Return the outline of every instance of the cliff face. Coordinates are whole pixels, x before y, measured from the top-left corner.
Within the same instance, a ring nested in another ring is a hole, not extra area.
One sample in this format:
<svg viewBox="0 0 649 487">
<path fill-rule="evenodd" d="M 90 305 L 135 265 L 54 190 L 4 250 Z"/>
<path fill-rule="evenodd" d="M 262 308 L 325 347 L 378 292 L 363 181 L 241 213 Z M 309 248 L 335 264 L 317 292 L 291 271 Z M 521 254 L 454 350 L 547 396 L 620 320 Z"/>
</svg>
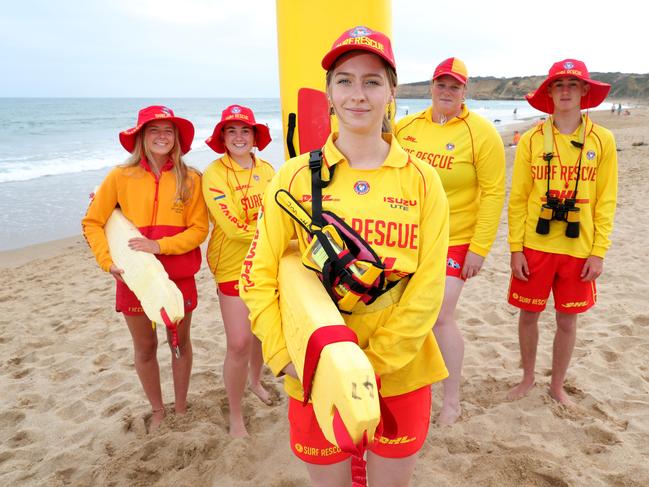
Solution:
<svg viewBox="0 0 649 487">
<path fill-rule="evenodd" d="M 524 95 L 538 87 L 546 76 L 529 76 L 527 77 L 499 78 L 493 77 L 471 77 L 468 87 L 468 97 L 474 99 L 524 99 Z M 649 101 L 649 74 L 607 73 L 591 73 L 592 78 L 612 85 L 608 99 Z M 430 98 L 429 81 L 399 85 L 397 94 L 398 98 Z"/>
</svg>

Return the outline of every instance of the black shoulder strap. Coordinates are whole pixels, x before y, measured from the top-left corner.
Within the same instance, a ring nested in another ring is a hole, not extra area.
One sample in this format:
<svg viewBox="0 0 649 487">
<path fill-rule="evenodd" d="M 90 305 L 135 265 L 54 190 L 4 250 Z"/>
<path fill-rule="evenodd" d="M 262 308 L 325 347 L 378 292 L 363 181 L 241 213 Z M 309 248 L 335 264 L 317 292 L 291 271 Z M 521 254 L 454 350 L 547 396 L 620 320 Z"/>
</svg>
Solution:
<svg viewBox="0 0 649 487">
<path fill-rule="evenodd" d="M 322 188 L 326 188 L 333 178 L 334 171 L 334 167 L 329 168 L 329 180 L 322 180 L 322 167 L 323 157 L 322 150 L 318 149 L 310 152 L 309 163 L 309 167 L 311 171 L 312 201 L 312 219 L 315 226 L 322 228 L 325 224 L 325 223 L 322 217 Z"/>
</svg>

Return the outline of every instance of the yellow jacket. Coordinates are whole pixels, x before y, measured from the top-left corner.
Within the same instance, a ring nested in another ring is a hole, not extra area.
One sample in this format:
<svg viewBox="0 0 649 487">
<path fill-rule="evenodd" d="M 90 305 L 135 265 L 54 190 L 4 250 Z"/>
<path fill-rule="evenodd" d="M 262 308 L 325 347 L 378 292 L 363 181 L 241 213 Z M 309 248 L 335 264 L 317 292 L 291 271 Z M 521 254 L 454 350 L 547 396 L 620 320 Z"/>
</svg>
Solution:
<svg viewBox="0 0 649 487">
<path fill-rule="evenodd" d="M 256 158 L 252 170 L 244 169 L 227 154 L 211 163 L 204 172 L 202 182 L 203 196 L 209 210 L 210 218 L 214 225 L 207 251 L 207 261 L 217 283 L 238 280 L 241 272 L 241 264 L 246 255 L 254 234 L 258 211 L 262 204 L 263 193 L 275 172 L 269 162 Z"/>
<path fill-rule="evenodd" d="M 432 107 L 404 118 L 396 125 L 395 134 L 403 148 L 412 155 L 428 163 L 435 168 L 440 177 L 448 198 L 450 209 L 450 245 L 470 244 L 469 250 L 484 257 L 489 251 L 495 239 L 505 197 L 505 157 L 502 139 L 492 124 L 463 105 L 461 114 L 442 125 L 432 122 Z"/>
<path fill-rule="evenodd" d="M 369 242 L 385 264 L 388 276 L 399 277 L 412 275 L 399 302 L 382 327 L 360 315 L 345 315 L 345 321 L 357 334 L 359 343 L 382 381 L 382 395 L 391 396 L 411 391 L 446 377 L 447 372 L 432 330 L 440 309 L 445 286 L 445 265 L 448 242 L 448 203 L 439 178 L 429 166 L 407 155 L 391 135 L 383 135 L 392 146 L 387 158 L 381 167 L 371 170 L 352 169 L 334 144 L 335 133 L 327 141 L 324 147 L 323 172 L 326 167 L 336 166 L 334 179 L 323 191 L 323 209 L 336 213 Z M 278 300 L 279 285 L 277 280 L 279 260 L 291 239 L 297 238 L 300 250 L 304 251 L 309 235 L 277 205 L 274 198 L 278 189 L 286 189 L 311 212 L 311 175 L 308 165 L 309 154 L 305 154 L 287 161 L 268 186 L 255 237 L 243 265 L 240 287 L 241 296 L 249 307 L 253 333 L 260 338 L 265 361 L 277 376 L 290 361 L 283 333 Z M 285 386 L 291 397 L 302 398 L 302 391 L 299 382 L 287 377 Z"/>
<path fill-rule="evenodd" d="M 512 179 L 512 186 L 509 203 L 509 242 L 511 252 L 522 251 L 523 246 L 545 252 L 569 255 L 584 259 L 591 255 L 603 257 L 610 246 L 609 236 L 612 230 L 617 197 L 617 157 L 615 141 L 611 132 L 584 117 L 586 138 L 582 156 L 580 176 L 576 198 L 580 214 L 580 235 L 577 239 L 565 237 L 566 222 L 551 221 L 549 235 L 536 234 L 536 227 L 542 204 L 546 203 L 547 179 L 547 162 L 542 159 L 544 148 L 543 124 L 529 130 L 522 137 L 517 148 Z M 575 197 L 574 193 L 578 160 L 580 149 L 572 145 L 571 141 L 579 142 L 579 128 L 571 135 L 562 134 L 553 126 L 555 144 L 550 167 L 550 193 L 562 199 Z M 561 160 L 556 155 L 557 149 Z"/>
</svg>

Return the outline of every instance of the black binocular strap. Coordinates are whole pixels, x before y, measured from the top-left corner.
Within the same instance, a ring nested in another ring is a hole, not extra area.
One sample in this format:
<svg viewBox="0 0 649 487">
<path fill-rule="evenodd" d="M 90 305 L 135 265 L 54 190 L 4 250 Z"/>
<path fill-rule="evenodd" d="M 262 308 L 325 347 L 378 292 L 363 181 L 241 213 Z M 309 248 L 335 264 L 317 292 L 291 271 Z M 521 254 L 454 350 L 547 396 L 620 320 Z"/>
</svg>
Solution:
<svg viewBox="0 0 649 487">
<path fill-rule="evenodd" d="M 580 150 L 579 157 L 577 163 L 577 172 L 573 197 L 576 201 L 577 196 L 578 186 L 580 180 L 583 151 L 585 139 L 585 134 L 581 143 L 571 139 L 571 144 Z M 547 163 L 547 172 L 546 176 L 547 184 L 546 198 L 550 199 L 550 183 L 551 161 L 554 156 L 553 152 L 543 152 L 543 158 Z M 552 130 L 552 123 L 546 123 L 544 125 L 543 130 Z M 547 148 L 544 141 L 544 150 L 549 149 Z M 552 137 L 552 142 L 554 146 L 554 137 Z M 585 127 L 582 127 L 582 131 L 585 131 Z M 544 139 L 546 136 L 545 131 L 544 133 Z M 547 120 L 551 122 L 551 119 Z M 558 147 L 557 152 L 558 154 Z"/>
</svg>

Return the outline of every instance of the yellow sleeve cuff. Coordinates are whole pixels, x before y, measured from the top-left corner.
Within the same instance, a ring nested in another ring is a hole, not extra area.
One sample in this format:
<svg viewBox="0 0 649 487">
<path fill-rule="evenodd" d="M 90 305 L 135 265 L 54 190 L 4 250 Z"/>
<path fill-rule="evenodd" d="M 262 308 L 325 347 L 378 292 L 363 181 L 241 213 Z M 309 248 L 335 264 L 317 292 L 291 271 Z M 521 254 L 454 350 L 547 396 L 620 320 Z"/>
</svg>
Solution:
<svg viewBox="0 0 649 487">
<path fill-rule="evenodd" d="M 515 243 L 517 244 L 511 243 L 510 246 L 510 252 L 522 252 L 523 250 L 523 244 Z"/>
<path fill-rule="evenodd" d="M 486 257 L 489 252 L 489 248 L 485 248 L 476 244 L 472 243 L 471 243 L 468 250 L 471 252 L 481 256 L 482 258 Z"/>
<path fill-rule="evenodd" d="M 277 377 L 282 376 L 282 371 L 291 361 L 291 359 L 287 349 L 283 348 L 267 361 L 267 364 L 271 370 L 272 373 Z"/>
<path fill-rule="evenodd" d="M 599 246 L 593 246 L 591 253 L 592 256 L 596 256 L 601 258 L 603 259 L 604 258 L 607 251 L 607 249 L 603 247 Z"/>
</svg>

